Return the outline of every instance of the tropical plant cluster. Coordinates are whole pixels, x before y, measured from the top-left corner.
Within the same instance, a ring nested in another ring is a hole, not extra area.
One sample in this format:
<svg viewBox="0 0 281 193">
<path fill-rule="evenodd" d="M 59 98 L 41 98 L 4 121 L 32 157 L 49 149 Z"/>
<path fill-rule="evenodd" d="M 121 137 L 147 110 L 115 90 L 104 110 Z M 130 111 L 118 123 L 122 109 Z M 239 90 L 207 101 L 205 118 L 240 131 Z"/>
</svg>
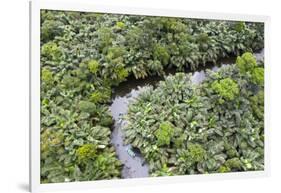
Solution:
<svg viewBox="0 0 281 193">
<path fill-rule="evenodd" d="M 122 166 L 110 141 L 113 120 L 109 111 L 109 105 L 111 101 L 112 90 L 122 82 L 130 75 L 136 78 L 143 78 L 154 75 L 163 75 L 166 68 L 175 68 L 179 71 L 186 69 L 194 70 L 207 63 L 211 62 L 215 63 L 221 58 L 240 54 L 246 51 L 254 51 L 263 48 L 263 25 L 259 23 L 199 20 L 190 19 L 106 14 L 41 10 L 41 17 L 41 167 L 41 183 L 82 181 L 90 180 L 120 178 Z M 175 123 L 169 122 L 163 122 L 160 130 L 155 135 L 158 146 L 167 145 L 173 145 L 173 137 L 177 132 L 172 129 Z M 262 73 L 260 68 L 251 68 L 243 76 L 251 77 L 253 84 L 260 83 Z M 261 95 L 257 95 L 252 99 L 255 111 L 259 116 L 263 115 L 259 107 Z M 163 167 L 164 171 L 169 166 Z M 223 95 L 222 100 L 227 99 Z M 225 84 L 229 83 L 217 82 Z"/>
<path fill-rule="evenodd" d="M 264 123 L 263 112 L 264 104 L 263 63 L 257 63 L 254 56 L 250 53 L 246 53 L 237 58 L 236 64 L 224 66 L 217 71 L 207 71 L 206 78 L 202 83 L 196 84 L 191 81 L 191 74 L 179 73 L 168 76 L 155 88 L 149 86 L 140 94 L 136 100 L 129 105 L 129 112 L 124 118 L 128 124 L 123 128 L 126 134 L 126 142 L 139 149 L 144 156 L 149 165 L 151 176 L 164 176 L 194 174 L 219 173 L 240 171 L 263 170 L 264 166 Z M 254 73 L 258 69 L 262 73 Z"/>
</svg>

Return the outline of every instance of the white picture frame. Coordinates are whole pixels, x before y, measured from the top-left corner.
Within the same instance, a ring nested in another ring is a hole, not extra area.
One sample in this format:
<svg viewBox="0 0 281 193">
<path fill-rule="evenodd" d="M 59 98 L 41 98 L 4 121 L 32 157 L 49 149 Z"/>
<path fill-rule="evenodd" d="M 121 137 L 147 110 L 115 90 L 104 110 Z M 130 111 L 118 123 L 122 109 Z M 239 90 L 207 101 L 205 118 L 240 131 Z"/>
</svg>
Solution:
<svg viewBox="0 0 281 193">
<path fill-rule="evenodd" d="M 270 128 L 270 117 L 269 113 L 270 105 L 269 97 L 270 93 L 270 66 L 269 43 L 269 34 L 270 18 L 266 16 L 252 15 L 246 15 L 223 13 L 216 13 L 198 12 L 183 10 L 171 10 L 134 7 L 126 7 L 106 5 L 99 5 L 95 3 L 90 3 L 86 4 L 77 2 L 64 2 L 59 0 L 57 1 L 34 1 L 30 2 L 30 192 L 40 192 L 58 190 L 88 189 L 89 188 L 93 189 L 105 187 L 132 186 L 140 185 L 156 184 L 179 183 L 197 181 L 223 180 L 228 179 L 237 179 L 246 178 L 265 177 L 270 175 L 270 136 L 269 132 Z M 128 14 L 158 16 L 181 17 L 207 19 L 230 20 L 248 21 L 259 22 L 264 22 L 265 26 L 265 50 L 264 54 L 265 70 L 265 157 L 265 167 L 264 171 L 259 171 L 243 172 L 219 174 L 178 176 L 168 177 L 145 178 L 110 180 L 91 181 L 85 182 L 58 183 L 48 184 L 40 184 L 40 10 L 42 9 L 92 12 Z"/>
</svg>

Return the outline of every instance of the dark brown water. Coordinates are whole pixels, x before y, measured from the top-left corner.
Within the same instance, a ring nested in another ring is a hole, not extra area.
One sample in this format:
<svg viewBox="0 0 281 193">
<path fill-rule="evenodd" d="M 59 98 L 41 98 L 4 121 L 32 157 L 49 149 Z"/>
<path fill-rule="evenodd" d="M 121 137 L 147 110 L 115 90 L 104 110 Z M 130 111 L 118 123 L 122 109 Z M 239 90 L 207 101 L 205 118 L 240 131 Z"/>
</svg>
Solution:
<svg viewBox="0 0 281 193">
<path fill-rule="evenodd" d="M 134 178 L 149 177 L 149 165 L 145 163 L 145 161 L 141 155 L 141 154 L 133 150 L 137 156 L 133 157 L 128 153 L 128 149 L 132 149 L 130 144 L 124 144 L 124 136 L 122 131 L 122 127 L 126 124 L 124 120 L 123 122 L 122 116 L 126 114 L 128 109 L 128 104 L 133 100 L 149 85 L 156 86 L 159 81 L 165 78 L 158 76 L 151 76 L 147 78 L 143 79 L 136 79 L 132 76 L 124 82 L 114 89 L 113 100 L 110 108 L 113 118 L 115 122 L 112 133 L 111 142 L 114 146 L 119 159 L 124 165 L 122 172 L 122 178 Z M 211 65 L 213 64 L 208 64 L 202 67 L 197 71 L 193 72 L 192 80 L 193 83 L 197 84 L 201 82 L 205 79 L 205 70 L 210 69 L 214 71 L 218 70 L 220 66 L 226 65 L 230 65 L 235 63 L 236 57 L 231 57 L 226 59 L 222 59 L 217 66 Z M 262 51 L 255 54 L 257 60 L 263 60 L 264 53 L 262 49 Z M 165 75 L 177 73 L 175 69 L 170 69 L 165 71 Z M 192 72 L 188 68 L 185 72 L 187 73 Z"/>
</svg>

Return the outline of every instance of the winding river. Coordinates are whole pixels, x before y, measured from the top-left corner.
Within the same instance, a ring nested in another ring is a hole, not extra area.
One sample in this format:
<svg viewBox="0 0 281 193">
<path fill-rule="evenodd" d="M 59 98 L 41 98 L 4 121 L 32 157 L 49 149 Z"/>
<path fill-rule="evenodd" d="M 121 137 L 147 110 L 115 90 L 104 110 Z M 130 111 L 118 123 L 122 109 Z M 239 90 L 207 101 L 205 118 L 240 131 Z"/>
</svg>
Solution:
<svg viewBox="0 0 281 193">
<path fill-rule="evenodd" d="M 163 77 L 154 76 L 143 79 L 134 79 L 131 75 L 126 82 L 121 83 L 118 87 L 114 89 L 113 100 L 110 109 L 112 115 L 115 123 L 114 124 L 111 138 L 111 142 L 115 147 L 118 158 L 122 162 L 123 166 L 122 174 L 122 178 L 140 178 L 149 176 L 149 165 L 146 163 L 139 150 L 133 149 L 130 144 L 124 144 L 124 136 L 121 128 L 126 123 L 122 120 L 122 116 L 127 113 L 128 108 L 128 104 L 138 96 L 140 92 L 144 89 L 146 85 L 151 85 L 155 86 L 160 80 L 163 80 Z M 218 66 L 211 65 L 207 65 L 201 68 L 200 70 L 193 72 L 192 81 L 197 84 L 203 81 L 205 77 L 205 70 L 210 69 L 214 71 L 218 70 L 219 66 L 228 65 L 235 63 L 235 58 L 231 57 L 220 61 Z M 263 50 L 255 54 L 257 60 L 263 60 L 264 54 Z M 173 69 L 165 72 L 167 74 L 174 74 L 177 72 Z M 191 71 L 186 70 L 187 73 Z"/>
</svg>

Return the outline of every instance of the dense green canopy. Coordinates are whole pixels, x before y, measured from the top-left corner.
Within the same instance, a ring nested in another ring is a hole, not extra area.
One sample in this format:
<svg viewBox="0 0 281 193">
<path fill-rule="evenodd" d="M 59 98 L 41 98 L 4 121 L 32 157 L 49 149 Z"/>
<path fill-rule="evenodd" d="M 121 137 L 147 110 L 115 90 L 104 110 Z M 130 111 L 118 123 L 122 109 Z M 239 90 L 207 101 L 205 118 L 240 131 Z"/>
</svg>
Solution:
<svg viewBox="0 0 281 193">
<path fill-rule="evenodd" d="M 253 51 L 263 48 L 263 25 L 259 23 L 252 23 L 174 18 L 106 14 L 41 10 L 41 182 L 46 183 L 120 178 L 122 167 L 110 142 L 111 129 L 113 121 L 108 109 L 111 99 L 112 89 L 125 81 L 128 76 L 133 76 L 137 78 L 143 78 L 154 75 L 164 75 L 164 69 L 175 68 L 179 71 L 186 69 L 194 70 L 208 62 L 216 63 L 220 58 L 240 54 L 246 51 Z M 157 135 L 159 144 L 168 144 L 172 139 L 164 138 L 173 134 L 168 122 Z M 260 83 L 262 74 L 261 69 L 256 68 L 252 73 L 254 83 Z M 202 152 L 199 147 L 195 146 L 196 152 Z M 256 103 L 255 107 L 257 112 L 260 106 Z M 260 101 L 257 97 L 252 101 Z"/>
<path fill-rule="evenodd" d="M 252 76 L 238 69 L 239 59 L 238 64 L 221 67 L 218 71 L 207 71 L 207 77 L 202 83 L 198 84 L 191 83 L 191 74 L 180 73 L 166 77 L 155 89 L 148 87 L 139 96 L 134 102 L 130 104 L 128 113 L 125 117 L 127 124 L 124 128 L 126 135 L 126 142 L 131 144 L 135 147 L 140 149 L 145 158 L 149 164 L 151 175 L 155 176 L 162 175 L 176 175 L 255 170 L 263 170 L 264 166 L 264 127 L 263 110 L 264 106 L 263 99 L 263 84 L 258 84 L 252 81 Z M 250 55 L 256 65 L 256 62 L 252 54 L 247 53 L 242 56 L 242 60 Z M 262 64 L 258 64 L 255 68 L 263 69 Z"/>
</svg>

